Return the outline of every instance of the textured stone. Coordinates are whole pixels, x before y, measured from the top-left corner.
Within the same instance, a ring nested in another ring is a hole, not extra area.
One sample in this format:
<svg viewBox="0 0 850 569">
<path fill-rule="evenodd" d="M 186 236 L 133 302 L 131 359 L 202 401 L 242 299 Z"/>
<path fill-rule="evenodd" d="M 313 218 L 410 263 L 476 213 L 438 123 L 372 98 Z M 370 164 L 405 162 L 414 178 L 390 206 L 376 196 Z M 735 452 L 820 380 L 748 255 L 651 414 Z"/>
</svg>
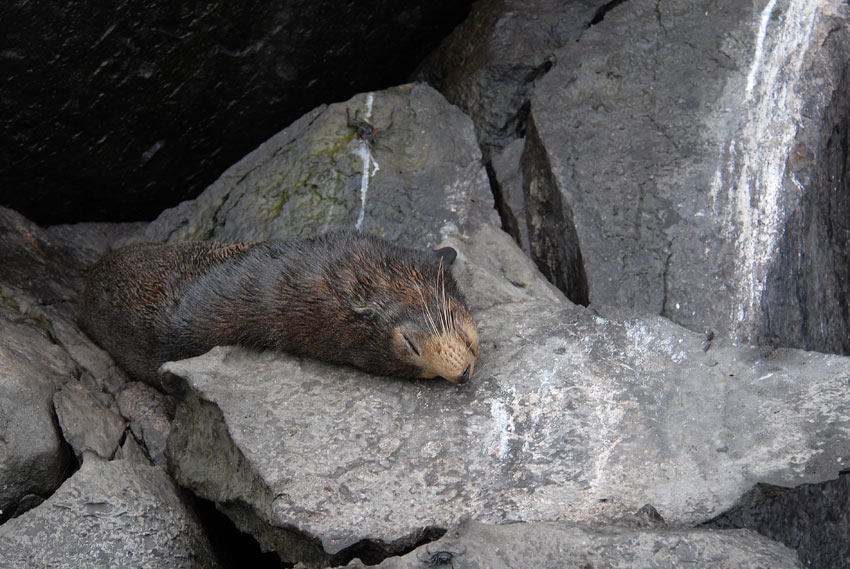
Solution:
<svg viewBox="0 0 850 569">
<path fill-rule="evenodd" d="M 116 400 L 122 415 L 130 421 L 130 426 L 134 435 L 139 441 L 143 441 L 153 463 L 157 465 L 165 465 L 165 450 L 167 438 L 171 427 L 171 420 L 174 414 L 174 404 L 172 400 L 149 385 L 139 382 L 132 382 L 117 395 Z"/>
<path fill-rule="evenodd" d="M 581 0 L 566 2 L 555 0 L 482 0 L 475 3 L 469 16 L 421 65 L 416 76 L 432 84 L 452 103 L 457 105 L 472 118 L 486 160 L 524 133 L 529 101 L 534 88 L 534 82 L 550 70 L 554 61 L 553 54 L 559 48 L 578 39 L 603 6 L 611 3 L 604 0 Z"/>
<path fill-rule="evenodd" d="M 116 567 L 147 569 L 177 569 L 214 568 L 219 566 L 212 554 L 212 547 L 200 528 L 198 520 L 182 501 L 175 486 L 163 469 L 120 461 L 106 462 L 88 454 L 82 467 L 40 506 L 0 526 L 0 564 L 18 569 L 74 567 L 80 569 Z"/>
<path fill-rule="evenodd" d="M 59 423 L 64 439 L 70 444 L 79 460 L 85 452 L 92 452 L 107 461 L 113 457 L 125 433 L 126 425 L 123 419 L 116 413 L 110 410 L 108 404 L 94 392 L 78 382 L 69 382 L 53 395 L 53 401 Z M 112 398 L 105 394 L 100 394 L 105 397 Z"/>
<path fill-rule="evenodd" d="M 0 521 L 22 511 L 54 491 L 68 473 L 72 458 L 57 426 L 53 402 L 54 393 L 64 384 L 79 377 L 97 392 L 124 381 L 123 373 L 116 369 L 108 356 L 84 337 L 73 322 L 77 296 L 83 284 L 88 265 L 107 249 L 109 242 L 139 228 L 104 224 L 91 224 L 43 229 L 13 211 L 0 207 L 0 317 L 0 466 Z M 90 427 L 94 422 L 77 420 L 77 426 Z M 98 440 L 104 434 L 92 432 L 87 434 Z"/>
<path fill-rule="evenodd" d="M 756 481 L 790 485 L 831 479 L 847 464 L 850 435 L 850 359 L 792 350 L 763 351 L 703 337 L 660 318 L 605 319 L 563 300 L 559 304 L 519 279 L 522 254 L 506 236 L 501 244 L 484 234 L 445 242 L 459 250 L 454 271 L 479 323 L 482 353 L 473 380 L 460 388 L 442 381 L 398 381 L 279 354 L 218 347 L 202 357 L 166 364 L 167 384 L 179 403 L 169 444 L 170 468 L 180 484 L 217 503 L 242 529 L 256 535 L 265 548 L 278 551 L 284 559 L 318 565 L 345 560 L 364 540 L 383 553 L 397 553 L 420 542 L 425 528 L 447 528 L 466 518 L 488 523 L 616 519 L 649 503 L 672 525 L 701 523 L 730 507 Z"/>
<path fill-rule="evenodd" d="M 557 65 L 537 83 L 532 101 L 523 168 L 533 256 L 545 274 L 578 303 L 585 289 L 592 304 L 610 304 L 663 315 L 695 331 L 711 330 L 744 341 L 850 354 L 850 273 L 846 164 L 850 74 L 850 7 L 838 0 L 811 2 L 804 0 L 742 2 L 633 0 L 617 4 L 576 42 L 556 51 Z"/>
<path fill-rule="evenodd" d="M 387 1 L 370 3 L 304 0 L 227 2 L 216 0 L 184 4 L 155 0 L 118 5 L 89 1 L 60 4 L 37 0 L 3 4 L 0 13 L 5 26 L 0 79 L 4 87 L 0 107 L 6 135 L 0 142 L 0 204 L 15 208 L 42 224 L 87 220 L 149 220 L 164 208 L 197 195 L 225 169 L 256 146 L 319 103 L 344 99 L 360 91 L 399 83 L 468 11 L 469 1 Z"/>
<path fill-rule="evenodd" d="M 800 568 L 793 551 L 752 532 L 744 531 L 670 530 L 632 530 L 614 526 L 602 528 L 563 523 L 519 523 L 494 526 L 467 522 L 437 541 L 418 548 L 402 557 L 388 559 L 376 566 L 380 569 L 419 569 L 430 564 L 435 556 L 450 557 L 449 562 L 430 566 L 472 569 L 513 569 L 523 567 L 542 569 L 634 568 L 675 569 L 686 567 L 697 569 L 727 569 Z M 355 561 L 346 566 L 352 569 L 365 567 L 361 562 Z"/>
<path fill-rule="evenodd" d="M 494 195 L 495 203 L 500 215 L 503 229 L 513 237 L 523 250 L 527 252 L 531 251 L 528 233 L 528 226 L 526 222 L 525 202 L 520 164 L 521 155 L 524 149 L 524 139 L 518 139 L 509 144 L 500 152 L 493 155 L 488 166 L 488 171 Z"/>
<path fill-rule="evenodd" d="M 25 509 L 21 502 L 32 503 L 30 496 L 46 497 L 61 483 L 70 465 L 71 457 L 55 423 L 52 398 L 55 391 L 76 373 L 76 366 L 62 349 L 50 340 L 49 328 L 44 321 L 20 312 L 20 307 L 13 296 L 7 296 L 8 288 L 0 297 L 0 363 L 0 522 Z M 16 298 L 22 298 L 24 294 L 18 293 Z"/>
<path fill-rule="evenodd" d="M 493 202 L 470 120 L 427 85 L 410 84 L 374 93 L 358 95 L 349 101 L 315 109 L 260 146 L 229 169 L 197 199 L 166 211 L 145 230 L 147 240 L 172 242 L 193 239 L 210 239 L 227 242 L 302 237 L 332 230 L 357 228 L 409 246 L 432 247 L 451 231 L 474 229 L 494 216 Z M 366 142 L 347 123 L 346 109 L 380 129 Z"/>
</svg>

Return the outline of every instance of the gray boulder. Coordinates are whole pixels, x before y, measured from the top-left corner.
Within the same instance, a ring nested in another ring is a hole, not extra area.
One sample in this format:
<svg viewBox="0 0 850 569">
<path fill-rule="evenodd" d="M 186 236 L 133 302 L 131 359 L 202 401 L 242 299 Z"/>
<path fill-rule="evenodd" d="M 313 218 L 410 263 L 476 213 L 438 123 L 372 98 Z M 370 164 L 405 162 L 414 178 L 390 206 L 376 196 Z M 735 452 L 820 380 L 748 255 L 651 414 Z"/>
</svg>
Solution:
<svg viewBox="0 0 850 569">
<path fill-rule="evenodd" d="M 49 324 L 46 320 L 32 317 L 29 312 L 22 312 L 18 300 L 25 297 L 22 293 L 10 294 L 10 288 L 0 289 L 0 403 L 0 522 L 38 502 L 37 497 L 46 497 L 61 483 L 70 467 L 71 456 L 55 423 L 52 399 L 55 391 L 76 373 L 76 367 L 68 354 L 51 340 Z"/>
<path fill-rule="evenodd" d="M 749 531 L 665 530 L 650 529 L 636 530 L 616 526 L 593 527 L 570 523 L 521 523 L 494 525 L 466 522 L 437 541 L 418 548 L 401 557 L 391 558 L 376 566 L 380 569 L 420 569 L 424 566 L 476 569 L 512 569 L 530 567 L 541 569 L 635 568 L 678 569 L 682 567 L 724 569 L 789 569 L 801 567 L 792 550 Z M 361 562 L 355 561 L 346 566 L 352 569 L 366 567 Z"/>
<path fill-rule="evenodd" d="M 586 290 L 591 303 L 616 305 L 665 316 L 695 331 L 710 330 L 752 343 L 798 347 L 829 352 L 850 353 L 850 252 L 850 235 L 846 230 L 847 199 L 844 142 L 850 118 L 847 87 L 850 74 L 850 7 L 838 0 L 753 3 L 634 0 L 617 4 L 576 42 L 556 51 L 556 66 L 537 83 L 532 101 L 523 166 L 532 254 L 544 273 L 578 302 Z"/>
<path fill-rule="evenodd" d="M 459 253 L 453 270 L 479 321 L 482 354 L 474 379 L 461 388 L 441 381 L 398 381 L 279 354 L 220 347 L 195 359 L 165 364 L 166 384 L 179 403 L 168 447 L 170 470 L 181 485 L 214 502 L 244 531 L 255 534 L 264 548 L 277 551 L 283 559 L 319 566 L 346 560 L 367 542 L 373 551 L 394 554 L 420 543 L 426 528 L 449 528 L 465 518 L 485 523 L 615 520 L 649 503 L 673 526 L 701 523 L 726 510 L 757 481 L 794 485 L 831 479 L 844 467 L 850 430 L 850 359 L 792 350 L 766 352 L 693 333 L 660 317 L 603 318 L 554 295 L 550 286 L 530 282 L 529 263 L 507 236 L 497 239 L 488 230 L 469 237 L 447 240 Z"/>
<path fill-rule="evenodd" d="M 378 92 L 358 95 L 346 102 L 316 108 L 276 135 L 235 164 L 197 198 L 162 213 L 143 233 L 148 240 L 174 242 L 201 238 L 227 242 L 304 237 L 331 230 L 358 229 L 412 246 L 433 247 L 450 231 L 466 231 L 492 219 L 496 213 L 470 119 L 431 88 L 422 84 L 410 84 Z"/>
<path fill-rule="evenodd" d="M 23 569 L 72 567 L 81 569 L 114 567 L 148 569 L 180 569 L 215 568 L 219 566 L 212 552 L 212 546 L 202 531 L 198 520 L 182 501 L 175 486 L 163 469 L 120 461 L 105 462 L 92 455 L 87 455 L 80 470 L 64 483 L 44 504 L 0 526 L 0 562 L 5 567 Z"/>
<path fill-rule="evenodd" d="M 564 45 L 577 41 L 588 27 L 602 18 L 612 3 L 601 0 L 584 0 L 568 2 L 548 0 L 521 1 L 481 0 L 475 4 L 469 16 L 420 66 L 415 77 L 434 86 L 451 102 L 468 114 L 474 123 L 502 226 L 526 251 L 530 251 L 521 176 L 519 167 L 530 103 L 536 81 L 545 75 L 553 66 L 555 52 Z"/>
</svg>

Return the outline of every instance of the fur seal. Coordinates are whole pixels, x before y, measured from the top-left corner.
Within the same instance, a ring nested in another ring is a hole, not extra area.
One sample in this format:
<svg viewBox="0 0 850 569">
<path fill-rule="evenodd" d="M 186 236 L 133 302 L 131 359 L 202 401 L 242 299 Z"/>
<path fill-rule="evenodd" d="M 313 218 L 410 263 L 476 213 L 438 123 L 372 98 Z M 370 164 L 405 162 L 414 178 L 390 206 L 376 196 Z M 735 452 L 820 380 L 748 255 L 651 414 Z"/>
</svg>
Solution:
<svg viewBox="0 0 850 569">
<path fill-rule="evenodd" d="M 471 376 L 479 351 L 477 327 L 443 259 L 453 260 L 454 249 L 440 250 L 437 254 L 399 247 L 377 237 L 345 231 L 301 240 L 227 244 L 208 242 L 133 245 L 107 254 L 92 267 L 81 299 L 78 320 L 80 327 L 132 376 L 158 385 L 157 370 L 163 362 L 199 355 L 218 345 L 238 345 L 258 349 L 274 349 L 330 362 L 351 365 L 375 374 L 413 378 L 442 378 L 462 384 Z"/>
</svg>

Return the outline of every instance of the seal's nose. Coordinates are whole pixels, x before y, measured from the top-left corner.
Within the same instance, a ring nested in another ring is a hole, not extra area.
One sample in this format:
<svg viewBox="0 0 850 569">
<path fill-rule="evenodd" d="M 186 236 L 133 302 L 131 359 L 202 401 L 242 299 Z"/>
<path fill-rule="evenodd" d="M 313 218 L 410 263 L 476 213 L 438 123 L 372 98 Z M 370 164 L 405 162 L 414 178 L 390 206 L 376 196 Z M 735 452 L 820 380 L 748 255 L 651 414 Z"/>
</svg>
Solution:
<svg viewBox="0 0 850 569">
<path fill-rule="evenodd" d="M 469 379 L 470 365 L 466 365 L 468 366 L 466 368 L 462 375 L 458 378 L 458 384 L 462 384 L 466 383 Z"/>
</svg>

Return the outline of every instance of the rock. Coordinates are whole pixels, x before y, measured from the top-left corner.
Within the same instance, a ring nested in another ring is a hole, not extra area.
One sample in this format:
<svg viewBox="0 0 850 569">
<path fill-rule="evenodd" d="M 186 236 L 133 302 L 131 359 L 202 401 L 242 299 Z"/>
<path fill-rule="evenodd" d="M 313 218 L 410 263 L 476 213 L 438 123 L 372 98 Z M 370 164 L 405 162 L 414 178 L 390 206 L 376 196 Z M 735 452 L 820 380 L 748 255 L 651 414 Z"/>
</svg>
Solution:
<svg viewBox="0 0 850 569">
<path fill-rule="evenodd" d="M 11 289 L 4 288 L 0 298 L 0 371 L 0 522 L 4 521 L 12 514 L 26 509 L 20 502 L 32 503 L 32 495 L 46 497 L 60 484 L 70 466 L 71 457 L 55 423 L 52 399 L 54 393 L 62 383 L 73 377 L 77 370 L 67 353 L 51 340 L 49 324 L 20 312 L 20 307 L 13 297 L 25 298 L 19 291 L 12 296 L 6 296 Z"/>
<path fill-rule="evenodd" d="M 388 559 L 375 567 L 379 569 L 420 569 L 425 566 L 477 569 L 511 569 L 521 567 L 533 567 L 537 569 L 586 569 L 596 567 L 637 568 L 747 568 L 800 568 L 793 551 L 749 531 L 713 531 L 685 529 L 664 531 L 652 530 L 631 530 L 615 527 L 591 527 L 565 523 L 518 523 L 502 525 L 487 525 L 468 521 L 438 541 L 418 548 L 401 557 Z M 351 569 L 365 567 L 361 562 L 355 561 L 346 566 Z M 436 563 L 448 556 L 450 563 Z"/>
<path fill-rule="evenodd" d="M 84 370 L 80 380 L 90 389 L 96 393 L 105 392 L 115 395 L 130 380 L 128 376 L 115 362 L 107 352 L 95 344 L 80 330 L 76 323 L 76 297 L 73 305 L 74 313 L 72 317 L 68 312 L 68 307 L 63 309 L 52 306 L 43 307 L 43 313 L 50 324 L 52 332 L 57 343 L 62 346 L 78 366 Z"/>
<path fill-rule="evenodd" d="M 111 396 L 104 394 L 100 397 L 94 392 L 79 383 L 69 382 L 53 395 L 53 401 L 63 436 L 73 449 L 79 461 L 84 452 L 92 452 L 107 461 L 113 457 L 125 433 L 126 425 L 123 419 L 116 413 L 110 410 L 108 405 L 103 399 Z"/>
<path fill-rule="evenodd" d="M 166 464 L 165 455 L 165 447 L 174 414 L 174 402 L 170 399 L 155 389 L 141 382 L 132 382 L 118 394 L 116 400 L 122 415 L 130 420 L 130 427 L 136 439 L 144 442 L 153 463 L 162 467 Z"/>
<path fill-rule="evenodd" d="M 527 253 L 531 250 L 528 233 L 528 226 L 526 222 L 525 202 L 520 164 L 521 155 L 524 149 L 524 139 L 518 139 L 507 145 L 505 149 L 493 156 L 488 166 L 488 172 L 493 190 L 495 203 L 501 219 L 502 227 L 520 246 Z"/>
<path fill-rule="evenodd" d="M 14 211 L 0 207 L 0 263 L 4 268 L 2 275 L 2 284 L 25 292 L 40 303 L 61 306 L 69 303 L 73 303 L 84 282 L 86 265 L 76 265 L 68 260 L 79 258 L 78 248 L 62 240 L 53 241 L 47 232 Z"/>
<path fill-rule="evenodd" d="M 59 7 L 35 1 L 5 6 L 1 12 L 5 25 L 2 80 L 4 97 L 0 100 L 6 135 L 0 143 L 0 205 L 15 208 L 40 224 L 103 220 L 119 221 L 151 219 L 164 208 L 197 195 L 224 170 L 256 146 L 319 103 L 345 99 L 358 92 L 399 83 L 468 11 L 470 2 L 432 2 L 410 1 L 370 4 L 299 0 L 276 3 L 254 0 L 232 4 L 219 1 L 186 7 L 161 0 L 146 0 L 127 9 L 91 1 Z"/>
<path fill-rule="evenodd" d="M 126 375 L 116 367 L 111 358 L 81 333 L 75 322 L 77 299 L 83 287 L 89 266 L 109 250 L 112 243 L 127 238 L 140 230 L 139 224 L 111 224 L 99 223 L 56 226 L 46 229 L 39 227 L 16 212 L 0 207 L 0 263 L 4 268 L 0 281 L 0 286 L 6 286 L 8 302 L 16 303 L 20 312 L 49 332 L 52 341 L 62 346 L 79 366 L 90 373 L 100 390 L 114 390 L 127 381 Z M 9 297 L 13 290 L 18 292 Z"/>
<path fill-rule="evenodd" d="M 545 274 L 578 303 L 585 289 L 592 304 L 623 306 L 665 316 L 695 331 L 711 330 L 740 341 L 850 354 L 850 316 L 845 298 L 850 297 L 850 232 L 846 231 L 847 193 L 834 189 L 845 185 L 843 145 L 849 128 L 850 29 L 847 24 L 850 7 L 838 0 L 743 3 L 634 0 L 617 3 L 576 42 L 555 51 L 557 65 L 536 83 L 527 133 L 523 170 L 533 256 Z"/>
<path fill-rule="evenodd" d="M 536 0 L 529 2 L 510 0 L 482 0 L 475 3 L 469 16 L 421 65 L 415 76 L 434 86 L 452 103 L 458 106 L 472 118 L 486 161 L 524 133 L 529 101 L 536 81 L 551 69 L 553 62 L 552 54 L 559 48 L 578 39 L 600 8 L 609 3 L 602 0 L 584 0 L 569 2 L 554 0 Z"/>
<path fill-rule="evenodd" d="M 127 436 L 121 446 L 116 453 L 115 460 L 124 460 L 131 462 L 151 466 L 153 463 L 149 456 L 147 451 L 131 432 L 131 436 Z"/>
<path fill-rule="evenodd" d="M 79 379 L 96 393 L 125 380 L 107 355 L 84 337 L 74 323 L 77 296 L 83 284 L 87 266 L 108 249 L 110 240 L 138 229 L 115 225 L 101 224 L 43 229 L 11 210 L 0 208 L 0 329 L 0 448 L 0 521 L 25 510 L 53 492 L 66 476 L 71 466 L 72 456 L 59 431 L 54 410 L 54 395 L 65 383 Z M 92 417 L 71 419 L 66 424 L 82 427 L 69 436 L 73 441 L 98 440 L 105 445 L 81 442 L 83 448 L 98 448 L 106 454 L 114 436 L 92 430 Z M 89 400 L 83 392 L 70 388 L 58 400 L 64 402 L 69 394 L 77 394 L 71 399 L 78 403 Z M 102 425 L 115 424 L 113 417 Z M 73 408 L 60 405 L 64 411 Z"/>
<path fill-rule="evenodd" d="M 68 480 L 42 505 L 0 526 L 0 558 L 5 566 L 18 568 L 63 567 L 87 568 L 118 567 L 151 569 L 214 568 L 219 566 L 212 554 L 212 547 L 200 528 L 199 521 L 179 497 L 177 489 L 162 469 L 119 461 L 105 462 L 92 455 L 87 455 L 81 469 Z"/>
<path fill-rule="evenodd" d="M 509 235 L 491 225 L 485 225 L 469 237 L 451 236 L 445 244 L 456 249 L 459 260 L 452 265 L 452 274 L 460 284 L 470 307 L 474 310 L 481 310 L 498 305 L 544 302 L 554 309 L 563 306 L 573 306 L 557 288 L 543 278 L 532 261 L 526 256 L 518 252 Z"/>
<path fill-rule="evenodd" d="M 817 484 L 806 484 L 794 489 L 761 484 L 745 494 L 733 508 L 707 523 L 705 527 L 718 528 L 749 528 L 795 549 L 804 567 L 816 567 L 822 569 L 839 569 L 845 567 L 850 556 L 850 473 L 846 472 L 836 479 Z"/>
<path fill-rule="evenodd" d="M 355 97 L 347 102 L 315 109 L 269 140 L 229 169 L 197 199 L 166 211 L 145 230 L 147 240 L 176 242 L 193 239 L 209 239 L 227 242 L 304 237 L 331 230 L 357 228 L 409 246 L 432 247 L 448 232 L 479 227 L 494 215 L 492 199 L 470 119 L 449 104 L 434 90 L 424 85 L 412 84 Z M 368 141 L 361 139 L 347 123 L 347 108 L 352 120 L 366 120 L 379 129 Z"/>
<path fill-rule="evenodd" d="M 484 523 L 614 520 L 651 503 L 671 527 L 701 523 L 728 509 L 756 481 L 790 485 L 827 480 L 847 465 L 847 441 L 850 436 L 850 359 L 785 349 L 768 352 L 719 339 L 706 346 L 704 337 L 655 316 L 612 321 L 564 301 L 554 305 L 547 288 L 536 289 L 516 278 L 528 262 L 507 236 L 499 244 L 484 231 L 465 240 L 446 240 L 459 251 L 453 270 L 479 322 L 482 355 L 472 381 L 460 388 L 442 381 L 397 381 L 280 354 L 219 347 L 198 358 L 165 364 L 166 384 L 178 402 L 168 446 L 169 464 L 177 483 L 214 502 L 244 531 L 254 534 L 265 549 L 278 551 L 282 559 L 317 566 L 346 561 L 365 543 L 382 555 L 398 554 L 422 542 L 424 528 L 449 528 L 465 518 Z M 501 287 L 479 287 L 501 281 Z"/>
</svg>

